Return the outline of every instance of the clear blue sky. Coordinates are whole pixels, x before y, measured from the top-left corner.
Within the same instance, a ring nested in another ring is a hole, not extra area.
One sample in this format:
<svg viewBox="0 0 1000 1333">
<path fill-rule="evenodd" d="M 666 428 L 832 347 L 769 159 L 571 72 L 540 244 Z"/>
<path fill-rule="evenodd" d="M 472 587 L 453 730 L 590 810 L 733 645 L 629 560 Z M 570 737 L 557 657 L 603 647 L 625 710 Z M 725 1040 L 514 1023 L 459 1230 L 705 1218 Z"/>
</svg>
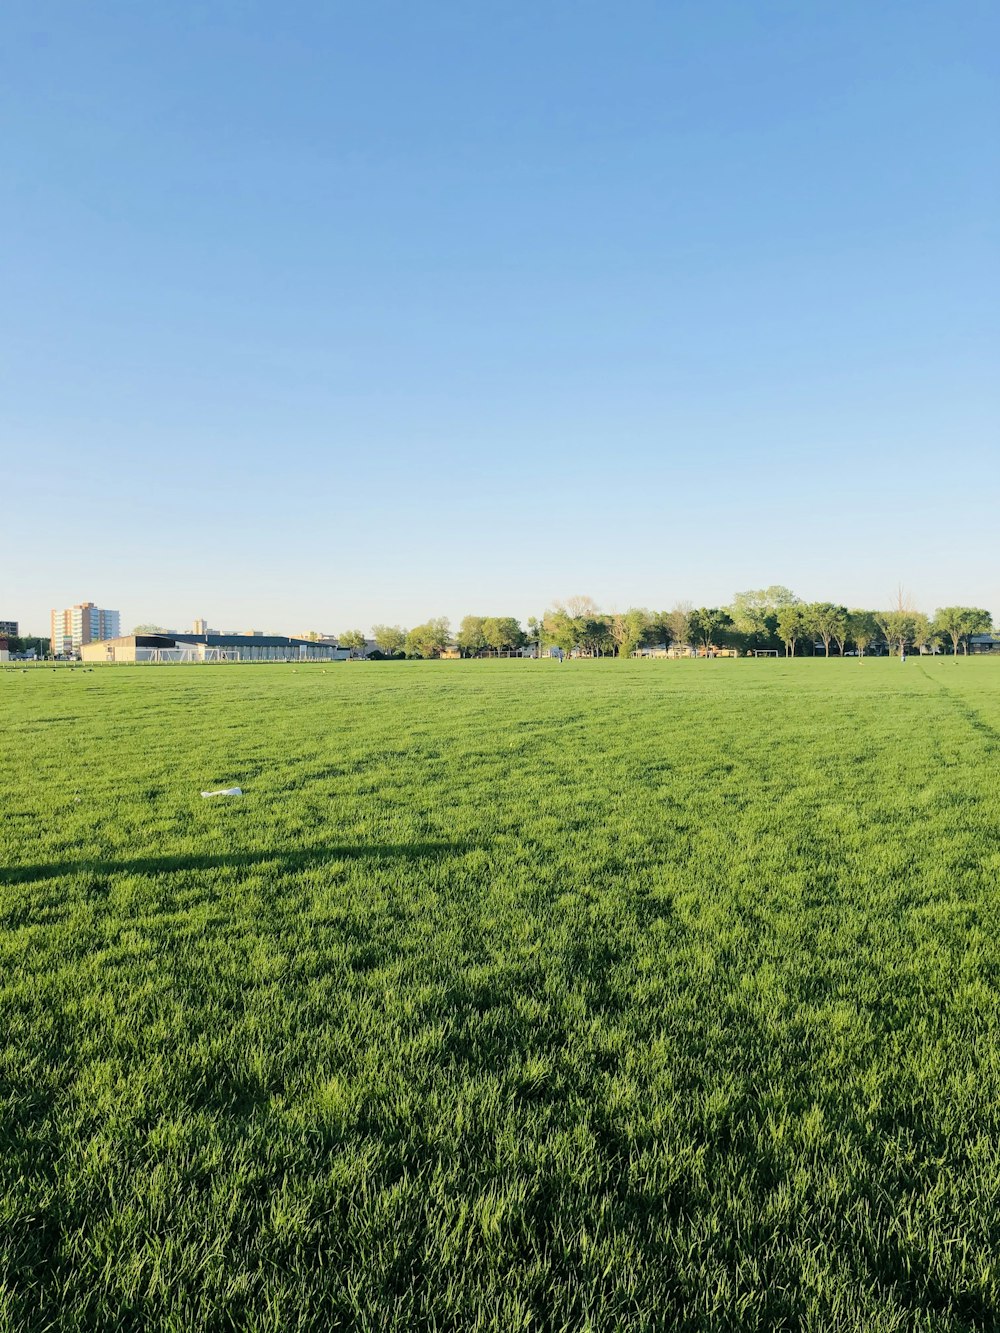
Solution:
<svg viewBox="0 0 1000 1333">
<path fill-rule="evenodd" d="M 329 630 L 476 611 L 527 616 L 562 596 L 585 592 L 607 606 L 722 603 L 737 589 L 782 581 L 803 596 L 880 605 L 901 580 L 927 611 L 945 600 L 1000 606 L 1000 7 L 990 0 L 863 2 L 449 3 L 57 2 L 13 0 L 0 18 L 0 206 L 4 224 L 0 484 L 4 502 L 0 613 L 45 632 L 49 607 L 89 598 L 121 610 L 125 622 Z"/>
</svg>

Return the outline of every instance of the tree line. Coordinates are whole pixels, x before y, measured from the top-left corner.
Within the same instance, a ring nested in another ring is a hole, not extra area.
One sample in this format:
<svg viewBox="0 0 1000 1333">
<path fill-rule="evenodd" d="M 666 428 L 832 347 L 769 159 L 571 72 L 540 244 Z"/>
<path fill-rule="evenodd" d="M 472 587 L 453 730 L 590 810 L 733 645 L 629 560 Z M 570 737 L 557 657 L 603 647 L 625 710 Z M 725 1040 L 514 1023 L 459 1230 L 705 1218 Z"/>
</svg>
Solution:
<svg viewBox="0 0 1000 1333">
<path fill-rule="evenodd" d="M 7 641 L 7 649 L 12 654 L 29 653 L 33 652 L 39 657 L 48 656 L 50 649 L 50 639 L 46 637 L 17 635 L 19 636 L 4 635 Z"/>
<path fill-rule="evenodd" d="M 727 649 L 743 652 L 783 652 L 787 657 L 820 651 L 827 656 L 851 651 L 862 657 L 873 650 L 897 653 L 943 647 L 957 654 L 968 649 L 971 636 L 992 631 L 992 615 L 982 607 L 944 606 L 930 616 L 915 608 L 901 589 L 889 610 L 852 609 L 832 602 L 805 602 L 785 587 L 776 585 L 735 594 L 727 607 L 697 607 L 681 601 L 665 612 L 632 607 L 624 611 L 603 612 L 590 597 L 575 597 L 549 607 L 541 617 L 530 617 L 525 628 L 515 616 L 466 615 L 453 637 L 448 620 L 441 616 L 407 630 L 397 625 L 374 625 L 371 633 L 377 648 L 368 656 L 432 658 L 451 648 L 464 657 L 511 654 L 529 645 L 597 656 L 627 657 L 643 648 L 685 645 L 706 654 Z M 339 636 L 339 643 L 353 654 L 363 654 L 368 641 L 362 630 L 350 630 Z"/>
</svg>

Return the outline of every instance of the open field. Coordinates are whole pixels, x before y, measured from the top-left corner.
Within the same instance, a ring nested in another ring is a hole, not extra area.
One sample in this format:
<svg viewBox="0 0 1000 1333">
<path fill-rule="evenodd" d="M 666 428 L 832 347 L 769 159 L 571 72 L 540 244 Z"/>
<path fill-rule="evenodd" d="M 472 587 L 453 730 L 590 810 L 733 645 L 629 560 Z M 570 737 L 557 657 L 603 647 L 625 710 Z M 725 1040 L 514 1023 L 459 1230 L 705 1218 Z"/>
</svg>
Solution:
<svg viewBox="0 0 1000 1333">
<path fill-rule="evenodd" d="M 23 1330 L 661 1330 L 666 1329 L 957 1330 L 1000 1326 L 1000 662 L 781 662 L 433 663 L 0 671 L 2 854 L 0 858 L 0 1328 Z M 243 799 L 202 801 L 200 790 L 243 785 Z"/>
</svg>

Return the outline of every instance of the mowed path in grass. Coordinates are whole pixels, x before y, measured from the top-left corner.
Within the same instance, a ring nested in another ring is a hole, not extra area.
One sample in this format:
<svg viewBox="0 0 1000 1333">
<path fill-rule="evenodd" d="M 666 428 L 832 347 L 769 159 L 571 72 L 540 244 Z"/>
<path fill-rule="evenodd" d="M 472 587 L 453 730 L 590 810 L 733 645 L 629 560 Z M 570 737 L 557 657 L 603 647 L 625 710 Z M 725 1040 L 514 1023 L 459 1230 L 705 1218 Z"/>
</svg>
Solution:
<svg viewBox="0 0 1000 1333">
<path fill-rule="evenodd" d="M 989 1329 L 1000 1323 L 1000 662 L 978 661 L 533 662 L 121 668 L 0 672 L 3 771 L 0 775 L 0 1328 L 24 1330 L 355 1329 Z M 238 783 L 242 799 L 203 801 L 199 791 Z"/>
</svg>

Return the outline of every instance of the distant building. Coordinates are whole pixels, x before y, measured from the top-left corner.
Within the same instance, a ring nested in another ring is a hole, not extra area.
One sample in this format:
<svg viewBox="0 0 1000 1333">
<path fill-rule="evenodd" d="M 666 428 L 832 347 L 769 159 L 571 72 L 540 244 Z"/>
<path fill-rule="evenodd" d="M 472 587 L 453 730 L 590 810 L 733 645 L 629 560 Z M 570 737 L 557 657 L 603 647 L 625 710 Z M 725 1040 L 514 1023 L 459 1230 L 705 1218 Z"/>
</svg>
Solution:
<svg viewBox="0 0 1000 1333">
<path fill-rule="evenodd" d="M 969 636 L 969 653 L 975 653 L 1000 652 L 1000 635 L 994 634 L 978 634 Z"/>
<path fill-rule="evenodd" d="M 85 602 L 64 610 L 51 610 L 51 651 L 56 656 L 77 656 L 84 645 L 116 638 L 120 633 L 120 616 L 118 611 L 99 608 L 92 602 Z"/>
<path fill-rule="evenodd" d="M 208 633 L 208 624 L 206 619 L 200 618 L 196 618 L 193 623 L 193 633 L 200 635 L 204 635 Z"/>
<path fill-rule="evenodd" d="M 18 622 L 14 621 L 6 621 L 0 620 L 0 636 L 14 638 L 19 637 L 18 626 Z"/>
<path fill-rule="evenodd" d="M 347 657 L 347 651 L 332 645 L 275 635 L 170 633 L 124 636 L 85 645 L 80 649 L 83 660 L 90 662 L 141 663 L 252 661 L 327 661 L 342 660 Z"/>
</svg>

